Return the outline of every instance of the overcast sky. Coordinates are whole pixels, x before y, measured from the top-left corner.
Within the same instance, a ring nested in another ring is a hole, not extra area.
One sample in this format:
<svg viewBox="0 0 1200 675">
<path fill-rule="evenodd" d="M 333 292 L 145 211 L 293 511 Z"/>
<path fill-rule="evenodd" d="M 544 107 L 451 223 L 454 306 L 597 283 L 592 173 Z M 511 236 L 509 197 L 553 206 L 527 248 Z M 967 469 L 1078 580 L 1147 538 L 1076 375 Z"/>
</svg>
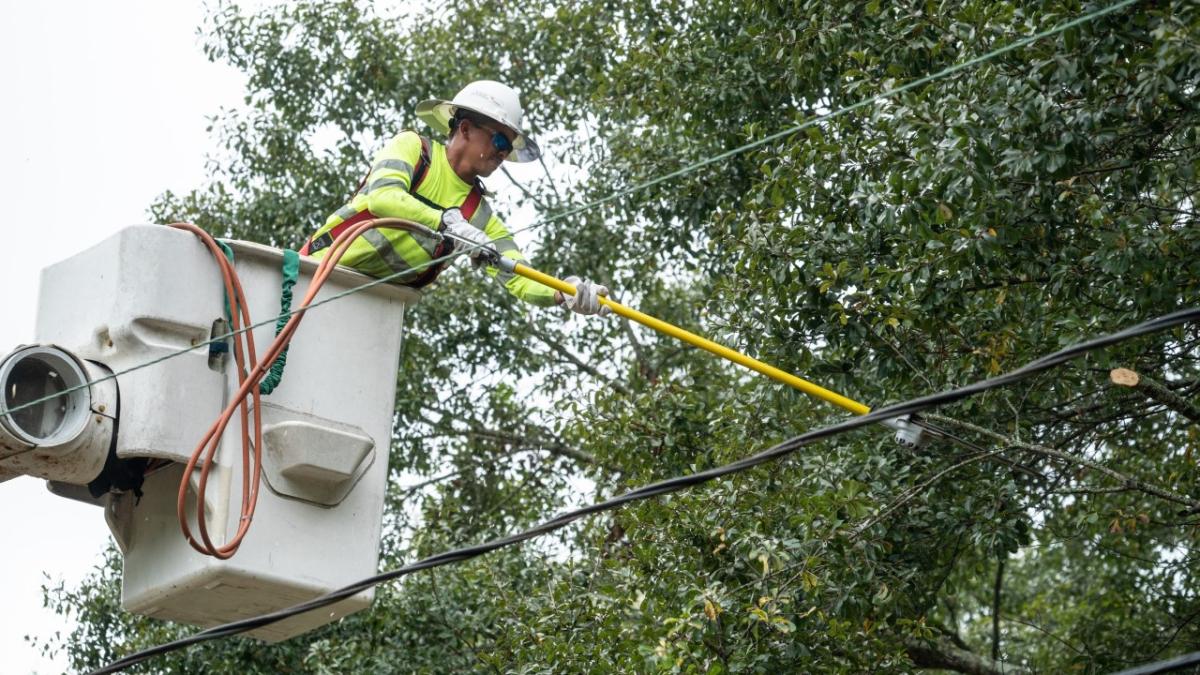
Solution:
<svg viewBox="0 0 1200 675">
<path fill-rule="evenodd" d="M 216 146 L 204 128 L 220 109 L 241 106 L 246 79 L 233 69 L 205 61 L 197 32 L 204 15 L 202 0 L 109 0 L 105 2 L 0 0 L 0 87 L 6 102 L 0 109 L 0 191 L 9 220 L 0 243 L 0 288 L 6 289 L 0 326 L 0 357 L 33 338 L 38 277 L 41 268 L 93 246 L 127 225 L 148 222 L 147 206 L 164 190 L 186 191 L 203 183 L 206 153 Z M 6 543 L 0 562 L 0 673 L 62 673 L 66 658 L 47 659 L 25 641 L 27 634 L 44 639 L 71 628 L 62 618 L 42 607 L 42 584 L 76 586 L 99 562 L 110 537 L 100 509 L 49 495 L 42 481 L 26 477 L 0 483 L 0 534 Z M 499 172 L 488 181 L 511 229 L 528 226 L 534 217 L 530 205 L 516 209 L 508 198 L 516 194 Z M 540 165 L 508 166 L 521 181 L 542 175 Z M 568 184 L 575 171 L 557 164 L 551 151 L 547 158 L 552 173 Z M 392 12 L 413 8 L 415 0 L 377 2 Z M 535 235 L 521 231 L 515 238 L 527 253 L 534 249 Z M 242 4 L 260 8 L 277 0 L 246 0 Z M 359 176 L 351 176 L 346 184 L 349 191 Z M 449 96 L 453 92 L 430 92 L 430 96 Z"/>
<path fill-rule="evenodd" d="M 125 0 L 44 2 L 0 0 L 0 87 L 6 103 L 0 107 L 0 190 L 7 219 L 0 255 L 0 288 L 5 289 L 0 335 L 0 355 L 33 338 L 37 277 L 41 268 L 99 242 L 123 226 L 146 221 L 148 204 L 164 189 L 186 190 L 202 182 L 205 151 L 213 145 L 205 131 L 206 117 L 241 101 L 243 78 L 232 69 L 205 61 L 196 32 L 203 15 L 200 1 Z M 98 562 L 109 537 L 101 510 L 49 495 L 42 481 L 23 477 L 0 484 L 0 534 L 6 543 L 0 561 L 0 587 L 4 611 L 0 613 L 0 673 L 62 673 L 66 661 L 44 659 L 23 640 L 25 635 L 47 636 L 67 627 L 60 617 L 41 607 L 43 575 L 75 585 Z"/>
</svg>

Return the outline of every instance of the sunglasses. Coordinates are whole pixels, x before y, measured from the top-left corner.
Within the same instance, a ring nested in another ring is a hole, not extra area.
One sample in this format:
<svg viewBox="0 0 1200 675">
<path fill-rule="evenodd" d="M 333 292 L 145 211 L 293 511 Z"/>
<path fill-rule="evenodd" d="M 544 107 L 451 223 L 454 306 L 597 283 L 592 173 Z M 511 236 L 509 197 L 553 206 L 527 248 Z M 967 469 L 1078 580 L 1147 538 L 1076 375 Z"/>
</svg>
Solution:
<svg viewBox="0 0 1200 675">
<path fill-rule="evenodd" d="M 477 125 L 481 129 L 492 132 L 491 142 L 494 148 L 499 152 L 503 152 L 510 153 L 513 149 L 513 144 L 503 133 L 482 125 Z"/>
</svg>

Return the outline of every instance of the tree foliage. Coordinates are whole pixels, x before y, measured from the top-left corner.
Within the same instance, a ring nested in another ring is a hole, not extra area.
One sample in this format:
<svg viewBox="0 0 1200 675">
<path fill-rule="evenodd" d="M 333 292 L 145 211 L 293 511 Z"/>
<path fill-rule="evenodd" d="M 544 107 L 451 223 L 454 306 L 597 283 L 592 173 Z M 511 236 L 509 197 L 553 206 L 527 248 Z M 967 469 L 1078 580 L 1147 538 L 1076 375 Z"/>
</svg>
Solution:
<svg viewBox="0 0 1200 675">
<path fill-rule="evenodd" d="M 522 240 L 539 269 L 608 280 L 625 301 L 874 406 L 982 379 L 1081 339 L 1194 304 L 1200 287 L 1200 228 L 1195 227 L 1200 134 L 1200 7 L 1187 2 L 1141 2 L 941 80 L 613 199 L 612 195 L 1098 9 L 1094 3 L 962 0 L 868 3 L 648 0 L 509 3 L 466 1 L 390 15 L 356 2 L 287 4 L 250 12 L 230 3 L 215 6 L 204 28 L 207 54 L 248 74 L 247 108 L 217 115 L 211 182 L 187 194 L 165 194 L 151 209 L 158 220 L 191 219 L 218 233 L 296 247 L 351 191 L 375 146 L 399 129 L 415 127 L 414 103 L 486 77 L 521 88 L 533 129 L 552 156 L 544 167 L 519 173 L 504 202 L 538 223 Z M 152 661 L 144 671 L 345 672 L 904 672 L 927 666 L 970 672 L 1101 672 L 1200 648 L 1196 514 L 1139 486 L 1155 486 L 1195 500 L 1200 426 L 1136 390 L 1113 388 L 1107 372 L 1123 365 L 1158 379 L 1193 404 L 1200 389 L 1194 325 L 1092 354 L 1037 378 L 942 410 L 942 425 L 982 446 L 986 455 L 940 441 L 905 450 L 876 429 L 836 438 L 786 461 L 587 521 L 559 537 L 412 577 L 382 591 L 373 609 L 277 646 L 232 639 Z M 414 313 L 398 378 L 384 566 L 523 528 L 564 507 L 740 458 L 845 413 L 618 320 L 580 320 L 520 306 L 466 267 L 446 273 Z M 75 633 L 47 642 L 85 669 L 185 630 L 117 612 L 111 564 L 77 589 L 51 591 L 49 600 L 79 621 Z M 607 200 L 558 219 L 569 207 Z"/>
</svg>

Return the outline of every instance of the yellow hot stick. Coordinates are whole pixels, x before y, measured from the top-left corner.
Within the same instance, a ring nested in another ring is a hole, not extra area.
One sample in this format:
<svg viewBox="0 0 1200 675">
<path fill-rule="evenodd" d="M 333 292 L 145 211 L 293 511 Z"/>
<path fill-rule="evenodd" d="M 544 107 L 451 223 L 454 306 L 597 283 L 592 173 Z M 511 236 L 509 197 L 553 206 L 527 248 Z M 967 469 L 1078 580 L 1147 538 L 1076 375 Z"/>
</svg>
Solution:
<svg viewBox="0 0 1200 675">
<path fill-rule="evenodd" d="M 599 301 L 617 314 L 714 354 L 791 386 L 799 390 L 859 415 L 870 413 L 870 408 L 858 402 L 724 346 L 602 296 Z M 567 294 L 575 295 L 575 287 L 561 280 L 519 263 L 512 263 L 512 272 Z M 505 262 L 511 262 L 504 258 L 501 264 L 506 267 Z"/>
</svg>

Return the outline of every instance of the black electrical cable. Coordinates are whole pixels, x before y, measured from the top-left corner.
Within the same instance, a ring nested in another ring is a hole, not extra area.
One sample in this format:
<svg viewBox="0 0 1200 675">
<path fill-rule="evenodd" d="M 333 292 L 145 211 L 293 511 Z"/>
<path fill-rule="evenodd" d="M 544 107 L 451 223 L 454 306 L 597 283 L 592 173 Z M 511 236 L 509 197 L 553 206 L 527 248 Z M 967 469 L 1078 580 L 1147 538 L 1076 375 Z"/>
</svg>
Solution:
<svg viewBox="0 0 1200 675">
<path fill-rule="evenodd" d="M 1173 672 L 1200 665 L 1200 652 L 1194 652 L 1162 661 L 1146 664 L 1114 673 L 1111 675 L 1153 675 L 1161 673 Z"/>
<path fill-rule="evenodd" d="M 536 223 L 510 231 L 510 236 L 536 229 L 695 171 L 742 153 L 790 136 L 819 123 L 871 105 L 878 101 L 909 91 L 965 70 L 1048 37 L 1135 4 L 1137 0 L 1121 0 L 1111 5 L 1018 40 L 976 57 L 879 93 L 841 108 L 812 117 L 800 123 L 649 180 L 611 193 L 600 199 L 553 214 Z M 7 409 L 0 405 L 0 416 L 6 416 L 107 380 L 177 357 L 201 347 L 222 342 L 234 336 L 275 322 L 298 312 L 293 310 L 270 319 L 244 327 L 237 331 L 220 335 L 123 370 Z M 426 269 L 487 246 L 473 243 L 465 246 L 457 246 L 453 252 L 418 265 L 351 288 L 310 304 L 308 310 L 350 294 L 360 292 L 381 284 L 395 282 Z"/>
<path fill-rule="evenodd" d="M 270 613 L 217 626 L 174 641 L 139 651 L 91 672 L 95 675 L 118 672 L 153 657 L 199 643 L 243 633 L 309 611 L 328 606 L 377 585 L 422 570 L 463 561 L 558 530 L 585 516 L 612 510 L 627 503 L 674 492 L 748 469 L 786 456 L 807 444 L 889 419 L 952 403 L 989 390 L 1017 382 L 1091 351 L 1186 323 L 1200 320 L 1200 307 L 1179 311 L 1141 323 L 1126 329 L 1068 347 L 1036 360 L 1008 373 L 954 389 L 894 404 L 836 424 L 810 431 L 785 441 L 765 451 L 719 467 L 654 483 L 595 504 L 561 514 L 528 530 L 480 544 L 444 552 L 402 567 L 367 578 L 310 601 Z"/>
</svg>

